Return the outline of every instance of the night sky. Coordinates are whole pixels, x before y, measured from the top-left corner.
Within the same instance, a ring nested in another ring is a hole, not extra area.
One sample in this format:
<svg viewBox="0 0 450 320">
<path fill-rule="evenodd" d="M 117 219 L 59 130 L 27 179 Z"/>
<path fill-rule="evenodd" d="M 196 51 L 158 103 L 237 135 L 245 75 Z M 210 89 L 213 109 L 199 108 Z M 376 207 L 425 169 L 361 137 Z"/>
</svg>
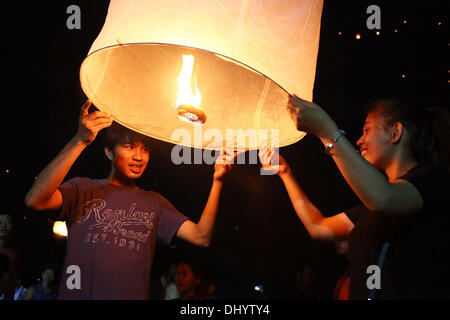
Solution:
<svg viewBox="0 0 450 320">
<path fill-rule="evenodd" d="M 11 2 L 2 13 L 2 74 L 3 106 L 1 131 L 3 152 L 0 160 L 1 210 L 13 213 L 18 221 L 17 243 L 22 249 L 26 267 L 23 276 L 25 282 L 34 281 L 41 266 L 50 262 L 63 263 L 65 239 L 54 236 L 48 214 L 32 212 L 25 207 L 23 198 L 38 174 L 76 133 L 80 106 L 86 99 L 80 86 L 78 69 L 102 26 L 107 12 L 108 1 L 59 1 Z M 448 106 L 448 19 L 448 1 L 341 1 L 325 0 L 313 100 L 325 109 L 355 143 L 361 134 L 364 117 L 363 105 L 375 97 L 409 97 L 431 106 Z M 152 272 L 152 298 L 159 298 L 159 273 L 177 257 L 187 254 L 206 261 L 217 282 L 217 297 L 222 298 L 255 298 L 254 285 L 260 283 L 272 298 L 288 298 L 298 266 L 307 263 L 312 264 L 319 283 L 320 297 L 328 299 L 335 281 L 345 266 L 343 258 L 335 255 L 334 244 L 311 240 L 295 213 L 280 179 L 276 176 L 259 176 L 259 165 L 241 165 L 236 168 L 223 189 L 214 238 L 210 247 L 201 249 L 181 242 L 175 249 L 158 246 Z M 295 144 L 281 149 L 280 153 L 285 157 L 307 195 L 326 216 L 331 216 L 359 203 L 317 138 L 309 135 Z M 149 167 L 141 180 L 142 188 L 156 190 L 170 200 L 176 208 L 194 221 L 198 220 L 206 202 L 212 182 L 213 165 L 174 165 L 170 160 L 171 144 L 153 140 Z M 103 179 L 110 172 L 100 136 L 78 159 L 66 178 L 84 176 Z M 367 7 L 376 3 L 381 9 L 381 27 L 379 35 L 366 27 Z M 81 30 L 68 30 L 66 7 L 76 3 L 81 9 Z M 361 39 L 355 37 L 359 32 Z"/>
</svg>

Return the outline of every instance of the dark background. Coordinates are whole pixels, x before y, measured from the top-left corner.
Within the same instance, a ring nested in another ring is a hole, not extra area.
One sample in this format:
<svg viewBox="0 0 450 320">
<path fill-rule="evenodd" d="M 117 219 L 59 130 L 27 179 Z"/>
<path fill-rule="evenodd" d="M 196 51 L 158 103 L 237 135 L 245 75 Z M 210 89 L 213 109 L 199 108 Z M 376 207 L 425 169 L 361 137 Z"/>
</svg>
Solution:
<svg viewBox="0 0 450 320">
<path fill-rule="evenodd" d="M 79 67 L 102 26 L 107 12 L 108 1 L 60 1 L 13 2 L 4 8 L 2 18 L 2 109 L 0 173 L 2 211 L 14 213 L 18 222 L 17 243 L 23 249 L 24 269 L 23 279 L 27 284 L 35 280 L 41 266 L 49 262 L 62 263 L 66 239 L 55 237 L 47 214 L 31 212 L 24 205 L 24 196 L 41 170 L 51 161 L 76 132 L 80 106 L 85 100 L 79 81 Z M 356 142 L 360 135 L 364 118 L 363 105 L 374 97 L 410 97 L 431 106 L 448 107 L 448 25 L 448 1 L 428 1 L 419 3 L 408 1 L 341 1 L 325 0 L 314 94 L 314 101 L 325 109 L 346 132 L 351 141 Z M 334 244 L 311 240 L 295 213 L 280 179 L 276 176 L 260 176 L 258 165 L 239 165 L 223 189 L 213 244 L 204 250 L 182 242 L 173 250 L 158 245 L 152 272 L 152 298 L 159 298 L 159 275 L 177 257 L 188 254 L 206 261 L 209 269 L 216 277 L 218 298 L 255 298 L 254 285 L 261 283 L 271 298 L 288 298 L 293 285 L 297 268 L 305 263 L 312 264 L 317 279 L 320 299 L 329 299 L 336 279 L 345 268 L 345 260 L 334 253 Z M 325 155 L 322 144 L 317 138 L 308 135 L 299 142 L 279 150 L 291 166 L 299 182 L 310 198 L 327 217 L 359 203 L 340 175 L 331 158 Z M 173 165 L 170 159 L 171 144 L 153 140 L 150 164 L 142 180 L 142 186 L 159 192 L 171 201 L 184 214 L 197 221 L 205 205 L 212 181 L 213 166 L 203 165 Z M 66 177 L 82 176 L 105 178 L 110 167 L 103 154 L 101 140 L 97 140 L 80 157 Z M 380 36 L 366 27 L 367 7 L 375 3 L 381 7 L 381 25 Z M 66 7 L 76 3 L 81 9 L 81 30 L 68 30 Z M 361 36 L 360 41 L 354 37 L 358 32 Z"/>
</svg>

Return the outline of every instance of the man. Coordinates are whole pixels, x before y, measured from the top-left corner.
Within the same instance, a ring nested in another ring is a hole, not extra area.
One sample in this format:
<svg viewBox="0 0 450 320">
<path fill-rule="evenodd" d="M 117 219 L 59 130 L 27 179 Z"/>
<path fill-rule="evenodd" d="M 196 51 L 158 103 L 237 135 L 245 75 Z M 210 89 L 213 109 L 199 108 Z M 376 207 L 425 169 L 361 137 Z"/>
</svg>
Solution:
<svg viewBox="0 0 450 320">
<path fill-rule="evenodd" d="M 149 147 L 145 143 L 146 137 L 120 127 L 114 129 L 110 115 L 100 111 L 89 113 L 90 102 L 86 101 L 82 108 L 77 133 L 49 165 L 40 173 L 25 199 L 26 204 L 29 208 L 40 211 L 59 210 L 61 217 L 68 221 L 69 231 L 65 262 L 60 283 L 58 299 L 148 299 L 150 270 L 157 238 L 167 245 L 171 243 L 174 236 L 199 246 L 208 246 L 211 238 L 224 177 L 231 169 L 231 159 L 223 153 L 216 162 L 212 186 L 206 205 L 198 223 L 194 223 L 180 213 L 163 197 L 157 193 L 140 189 L 136 184 L 146 168 L 150 155 Z M 107 135 L 106 155 L 111 161 L 111 170 L 107 179 L 95 180 L 84 178 L 75 178 L 61 184 L 71 167 L 81 153 L 96 138 L 98 131 L 111 126 Z"/>
</svg>

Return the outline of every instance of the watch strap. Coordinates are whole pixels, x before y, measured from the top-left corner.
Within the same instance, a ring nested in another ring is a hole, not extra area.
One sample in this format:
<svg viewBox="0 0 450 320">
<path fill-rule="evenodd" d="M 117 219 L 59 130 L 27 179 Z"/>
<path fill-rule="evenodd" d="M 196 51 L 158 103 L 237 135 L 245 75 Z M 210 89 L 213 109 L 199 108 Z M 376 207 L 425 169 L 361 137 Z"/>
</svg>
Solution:
<svg viewBox="0 0 450 320">
<path fill-rule="evenodd" d="M 341 129 L 339 129 L 335 131 L 332 136 L 332 142 L 328 142 L 326 145 L 325 152 L 329 155 L 331 150 L 334 146 L 337 141 L 344 135 L 345 135 L 345 131 Z"/>
</svg>

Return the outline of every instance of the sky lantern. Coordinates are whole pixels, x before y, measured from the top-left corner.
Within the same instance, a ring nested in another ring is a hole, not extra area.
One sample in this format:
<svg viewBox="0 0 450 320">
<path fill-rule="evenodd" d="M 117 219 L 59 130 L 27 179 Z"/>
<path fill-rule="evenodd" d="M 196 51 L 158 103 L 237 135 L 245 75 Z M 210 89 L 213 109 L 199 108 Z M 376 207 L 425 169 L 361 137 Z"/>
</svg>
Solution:
<svg viewBox="0 0 450 320">
<path fill-rule="evenodd" d="M 280 148 L 299 141 L 306 133 L 297 131 L 286 109 L 289 93 L 293 93 L 312 102 L 312 98 L 319 42 L 320 26 L 323 0 L 231 0 L 227 1 L 159 0 L 111 0 L 103 27 L 90 49 L 80 68 L 80 81 L 84 92 L 97 108 L 112 115 L 114 120 L 133 130 L 154 138 L 171 143 L 206 149 L 221 149 L 223 145 L 234 143 L 236 149 L 258 149 L 262 143 L 261 132 L 270 135 L 276 133 Z M 241 133 L 257 140 L 236 146 L 236 141 L 227 141 L 228 131 Z M 193 137 L 200 128 L 203 133 L 211 133 L 204 139 L 182 139 L 173 132 L 183 132 Z"/>
</svg>

